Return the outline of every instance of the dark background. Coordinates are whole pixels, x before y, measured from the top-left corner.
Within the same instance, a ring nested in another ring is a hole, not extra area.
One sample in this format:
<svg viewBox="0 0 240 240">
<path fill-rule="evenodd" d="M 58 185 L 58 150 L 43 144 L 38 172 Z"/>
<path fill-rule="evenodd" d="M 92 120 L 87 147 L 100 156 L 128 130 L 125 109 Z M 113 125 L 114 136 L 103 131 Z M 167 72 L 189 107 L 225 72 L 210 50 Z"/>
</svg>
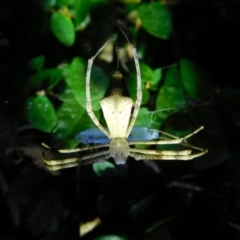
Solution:
<svg viewBox="0 0 240 240">
<path fill-rule="evenodd" d="M 175 63 L 181 58 L 188 58 L 198 63 L 209 73 L 215 93 L 211 102 L 204 104 L 208 109 L 217 113 L 218 119 L 223 128 L 222 134 L 199 142 L 199 146 L 208 148 L 208 142 L 213 143 L 221 138 L 221 145 L 216 144 L 214 150 L 210 150 L 208 154 L 215 163 L 207 167 L 198 168 L 191 162 L 166 162 L 156 163 L 155 171 L 142 162 L 136 162 L 131 158 L 125 166 L 117 166 L 114 174 L 110 173 L 100 178 L 93 172 L 91 166 L 86 166 L 76 169 L 67 169 L 57 173 L 52 173 L 46 170 L 41 162 L 42 142 L 49 138 L 49 134 L 43 133 L 35 129 L 28 123 L 25 113 L 25 100 L 29 95 L 24 88 L 29 73 L 26 70 L 28 60 L 43 53 L 47 60 L 46 66 L 54 66 L 62 60 L 68 60 L 77 55 L 87 59 L 98 49 L 115 28 L 114 19 L 127 23 L 123 2 L 111 1 L 90 11 L 92 22 L 84 31 L 80 32 L 73 48 L 65 47 L 54 38 L 49 27 L 49 12 L 44 9 L 41 1 L 23 0 L 8 1 L 0 0 L 0 162 L 0 239 L 79 239 L 79 221 L 86 222 L 100 216 L 102 224 L 82 239 L 92 239 L 102 235 L 118 235 L 125 239 L 183 239 L 187 240 L 214 239 L 240 239 L 240 179 L 239 156 L 240 97 L 238 89 L 240 74 L 239 66 L 240 62 L 240 0 L 194 0 L 164 1 L 169 7 L 173 20 L 173 32 L 169 40 L 163 41 L 151 36 L 141 29 L 138 36 L 139 41 L 145 42 L 146 50 L 144 61 L 154 68 Z M 217 99 L 221 92 L 227 93 L 224 101 Z M 92 52 L 87 51 L 83 46 L 91 46 Z M 207 161 L 209 157 L 205 157 L 203 161 Z M 197 158 L 198 163 L 202 160 Z"/>
</svg>

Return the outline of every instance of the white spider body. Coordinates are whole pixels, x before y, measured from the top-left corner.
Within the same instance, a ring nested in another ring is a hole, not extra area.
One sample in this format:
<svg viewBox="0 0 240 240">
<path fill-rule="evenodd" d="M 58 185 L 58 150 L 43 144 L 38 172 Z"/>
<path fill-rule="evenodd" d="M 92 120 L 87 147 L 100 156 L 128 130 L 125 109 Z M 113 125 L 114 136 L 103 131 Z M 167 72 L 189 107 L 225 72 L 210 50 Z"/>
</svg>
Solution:
<svg viewBox="0 0 240 240">
<path fill-rule="evenodd" d="M 129 97 L 122 94 L 124 89 L 121 84 L 123 83 L 122 74 L 117 70 L 112 75 L 112 80 L 116 82 L 116 87 L 113 87 L 110 93 L 110 96 L 104 97 L 100 102 L 104 117 L 107 123 L 108 129 L 105 129 L 101 124 L 93 111 L 92 106 L 90 88 L 90 84 L 91 72 L 93 61 L 99 53 L 107 44 L 111 39 L 102 46 L 102 47 L 92 58 L 88 60 L 88 64 L 86 78 L 86 109 L 89 116 L 99 130 L 93 129 L 89 129 L 77 135 L 76 139 L 80 142 L 87 144 L 95 144 L 97 145 L 71 149 L 59 149 L 59 153 L 71 153 L 80 152 L 102 148 L 106 148 L 108 149 L 86 155 L 81 155 L 77 157 L 68 158 L 60 160 L 48 159 L 45 158 L 45 151 L 43 154 L 43 159 L 49 169 L 54 170 L 71 167 L 75 167 L 79 164 L 86 164 L 105 161 L 109 158 L 113 158 L 116 164 L 124 164 L 129 155 L 137 160 L 190 160 L 204 154 L 208 151 L 188 144 L 185 140 L 201 130 L 203 126 L 199 127 L 198 129 L 184 137 L 179 138 L 158 130 L 153 130 L 142 127 L 137 129 L 133 129 L 134 124 L 140 108 L 142 99 L 141 74 L 136 49 L 131 45 L 134 60 L 136 68 L 137 78 L 136 101 L 135 102 Z M 183 144 L 182 145 L 190 147 L 190 150 L 163 150 L 139 149 L 131 146 L 140 144 L 147 145 Z M 159 139 L 159 131 L 165 138 L 163 139 Z M 191 149 L 194 149 L 198 151 L 197 153 L 192 153 Z M 44 147 L 51 149 L 49 146 L 43 143 Z"/>
<path fill-rule="evenodd" d="M 131 117 L 131 114 L 134 102 L 131 98 L 122 95 L 122 89 L 118 88 L 114 88 L 111 92 L 111 96 L 103 98 L 100 102 L 103 113 L 105 119 L 110 133 L 109 156 L 113 158 L 116 164 L 125 164 L 127 159 L 130 154 L 130 149 L 128 141 L 126 138 L 126 135 Z M 123 76 L 117 69 L 112 75 L 114 81 L 119 82 L 123 81 Z"/>
<path fill-rule="evenodd" d="M 128 127 L 131 115 L 131 113 L 133 105 L 133 101 L 131 98 L 127 97 L 121 95 L 121 90 L 119 89 L 114 89 L 112 95 L 101 100 L 100 102 L 104 117 L 106 121 L 110 135 L 110 139 L 119 138 L 126 138 L 126 134 Z"/>
</svg>

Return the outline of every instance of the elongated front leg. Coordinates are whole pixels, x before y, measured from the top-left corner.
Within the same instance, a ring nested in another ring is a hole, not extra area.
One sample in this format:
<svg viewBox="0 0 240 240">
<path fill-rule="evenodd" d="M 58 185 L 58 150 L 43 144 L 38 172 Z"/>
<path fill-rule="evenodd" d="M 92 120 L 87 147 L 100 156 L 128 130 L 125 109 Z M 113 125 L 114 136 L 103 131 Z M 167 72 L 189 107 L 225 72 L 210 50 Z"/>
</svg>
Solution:
<svg viewBox="0 0 240 240">
<path fill-rule="evenodd" d="M 109 133 L 100 123 L 93 111 L 92 106 L 90 90 L 90 83 L 91 71 L 93 62 L 96 57 L 109 42 L 110 41 L 113 39 L 111 37 L 99 50 L 93 57 L 88 60 L 88 63 L 86 77 L 86 109 L 89 116 L 97 127 L 109 138 L 110 138 L 110 134 Z"/>
</svg>

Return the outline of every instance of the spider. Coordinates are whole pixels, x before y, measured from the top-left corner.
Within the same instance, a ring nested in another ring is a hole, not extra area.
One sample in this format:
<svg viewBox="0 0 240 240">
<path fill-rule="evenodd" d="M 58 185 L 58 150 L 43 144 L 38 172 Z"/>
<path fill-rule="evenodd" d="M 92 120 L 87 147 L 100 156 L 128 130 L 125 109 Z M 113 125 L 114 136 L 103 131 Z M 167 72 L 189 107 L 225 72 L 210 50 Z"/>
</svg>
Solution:
<svg viewBox="0 0 240 240">
<path fill-rule="evenodd" d="M 103 98 L 100 102 L 104 118 L 108 127 L 106 130 L 100 123 L 93 111 L 92 107 L 90 89 L 90 81 L 92 65 L 94 60 L 102 50 L 113 38 L 112 36 L 98 51 L 93 57 L 88 60 L 86 79 L 86 109 L 89 116 L 98 129 L 89 129 L 77 135 L 77 139 L 85 143 L 93 143 L 97 145 L 70 149 L 59 149 L 58 152 L 63 153 L 70 153 L 81 152 L 94 149 L 107 148 L 107 150 L 103 150 L 96 153 L 91 153 L 87 155 L 82 155 L 78 157 L 72 157 L 60 160 L 48 159 L 45 156 L 46 152 L 52 149 L 44 143 L 42 145 L 49 150 L 43 152 L 43 159 L 48 169 L 55 170 L 77 166 L 79 164 L 87 164 L 99 162 L 103 162 L 112 157 L 116 164 L 125 164 L 128 157 L 132 157 L 136 160 L 189 160 L 201 156 L 208 151 L 191 145 L 191 149 L 174 151 L 170 150 L 160 150 L 140 149 L 130 146 L 139 145 L 152 145 L 175 144 L 180 144 L 190 147 L 186 140 L 198 132 L 203 129 L 203 125 L 185 137 L 179 138 L 164 132 L 157 130 L 152 130 L 145 128 L 133 128 L 137 116 L 141 105 L 142 97 L 141 76 L 139 62 L 136 49 L 130 42 L 121 28 L 120 29 L 122 33 L 130 44 L 134 60 L 137 76 L 137 80 L 136 101 L 126 95 L 124 91 L 123 76 L 119 70 L 115 70 L 112 74 L 110 84 L 115 86 L 110 88 L 110 95 Z M 166 136 L 166 139 L 159 139 L 159 133 Z M 134 141 L 134 135 L 138 135 L 138 141 Z M 197 153 L 192 153 L 192 149 L 197 150 Z"/>
</svg>

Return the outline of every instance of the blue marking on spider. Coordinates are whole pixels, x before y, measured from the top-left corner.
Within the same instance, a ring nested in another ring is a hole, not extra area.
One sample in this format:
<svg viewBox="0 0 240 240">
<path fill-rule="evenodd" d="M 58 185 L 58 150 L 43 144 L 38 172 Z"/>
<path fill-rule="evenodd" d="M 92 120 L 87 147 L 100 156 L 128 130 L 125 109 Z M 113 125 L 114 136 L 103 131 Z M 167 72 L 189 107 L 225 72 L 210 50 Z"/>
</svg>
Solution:
<svg viewBox="0 0 240 240">
<path fill-rule="evenodd" d="M 110 141 L 110 139 L 102 132 L 98 129 L 96 128 L 91 128 L 89 129 L 84 131 L 76 135 L 76 140 L 81 143 L 86 144 L 108 144 Z M 159 137 L 159 131 L 151 129 L 149 129 L 145 127 L 134 127 L 131 132 L 128 138 L 126 139 L 129 141 L 148 141 L 152 140 L 160 138 Z"/>
</svg>

